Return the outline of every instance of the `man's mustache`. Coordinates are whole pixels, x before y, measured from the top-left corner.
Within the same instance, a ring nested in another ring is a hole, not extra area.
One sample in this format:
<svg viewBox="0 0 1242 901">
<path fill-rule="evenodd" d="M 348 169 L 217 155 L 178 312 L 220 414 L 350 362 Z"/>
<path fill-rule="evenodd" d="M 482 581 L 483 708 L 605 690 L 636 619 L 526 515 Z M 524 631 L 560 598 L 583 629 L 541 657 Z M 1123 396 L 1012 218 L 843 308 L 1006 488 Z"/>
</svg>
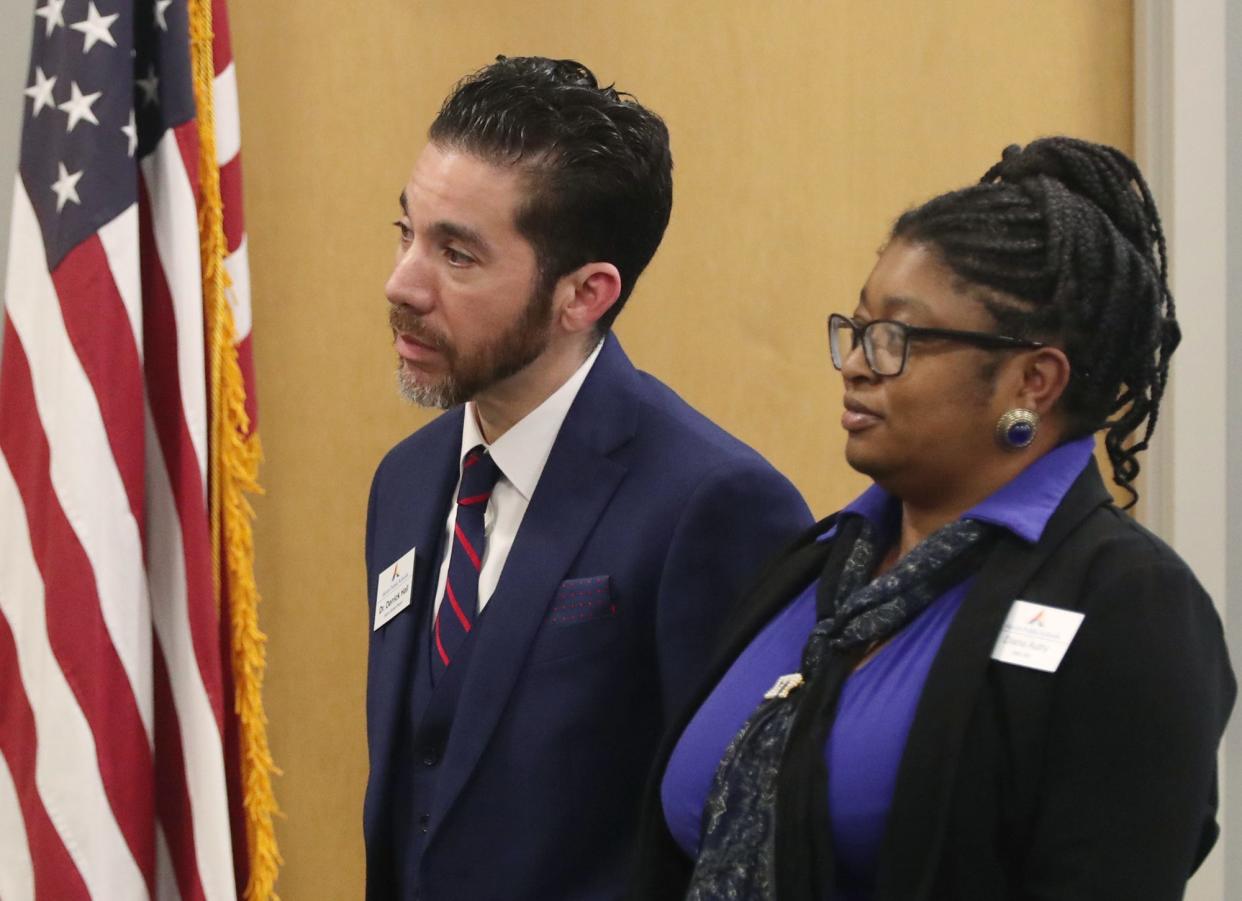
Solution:
<svg viewBox="0 0 1242 901">
<path fill-rule="evenodd" d="M 402 304 L 391 304 L 389 311 L 389 322 L 392 329 L 396 332 L 413 338 L 419 342 L 439 351 L 447 350 L 448 340 L 442 335 L 425 325 L 421 315 Z"/>
</svg>

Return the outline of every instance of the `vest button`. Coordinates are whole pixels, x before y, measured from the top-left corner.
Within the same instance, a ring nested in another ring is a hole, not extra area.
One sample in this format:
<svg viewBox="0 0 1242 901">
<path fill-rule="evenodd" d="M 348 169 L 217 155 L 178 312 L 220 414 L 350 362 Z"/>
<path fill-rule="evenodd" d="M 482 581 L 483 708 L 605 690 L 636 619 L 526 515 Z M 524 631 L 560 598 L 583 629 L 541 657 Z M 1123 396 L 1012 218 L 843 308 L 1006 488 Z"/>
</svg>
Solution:
<svg viewBox="0 0 1242 901">
<path fill-rule="evenodd" d="M 427 767 L 434 767 L 439 761 L 439 756 L 438 749 L 430 747 L 423 750 L 422 763 Z"/>
<path fill-rule="evenodd" d="M 429 815 L 424 813 L 419 816 L 418 823 L 421 832 L 426 833 L 428 832 L 430 819 Z"/>
</svg>

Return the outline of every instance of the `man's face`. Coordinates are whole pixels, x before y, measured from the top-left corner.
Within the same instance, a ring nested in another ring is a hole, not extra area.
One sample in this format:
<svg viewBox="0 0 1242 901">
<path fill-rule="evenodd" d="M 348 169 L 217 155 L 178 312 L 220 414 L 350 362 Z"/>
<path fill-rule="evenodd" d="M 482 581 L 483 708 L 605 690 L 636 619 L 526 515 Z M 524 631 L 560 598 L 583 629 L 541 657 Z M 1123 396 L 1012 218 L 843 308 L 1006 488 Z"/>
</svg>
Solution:
<svg viewBox="0 0 1242 901">
<path fill-rule="evenodd" d="M 419 157 L 402 194 L 402 216 L 396 223 L 401 233 L 394 268 L 385 287 L 397 355 L 400 392 L 416 404 L 446 408 L 472 399 L 525 368 L 542 354 L 548 345 L 552 312 L 552 292 L 540 290 L 536 254 L 515 228 L 515 213 L 526 194 L 520 170 L 494 165 L 472 155 L 429 144 Z"/>
</svg>

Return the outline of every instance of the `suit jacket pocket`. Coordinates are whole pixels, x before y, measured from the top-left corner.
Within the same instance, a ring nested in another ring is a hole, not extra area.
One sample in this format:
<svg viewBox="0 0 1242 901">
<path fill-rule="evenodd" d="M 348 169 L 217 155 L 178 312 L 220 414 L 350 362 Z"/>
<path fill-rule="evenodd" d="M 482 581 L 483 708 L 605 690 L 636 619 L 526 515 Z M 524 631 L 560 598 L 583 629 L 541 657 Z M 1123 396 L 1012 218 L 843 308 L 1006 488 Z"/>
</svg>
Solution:
<svg viewBox="0 0 1242 901">
<path fill-rule="evenodd" d="M 606 575 L 566 580 L 560 584 L 548 608 L 531 652 L 532 663 L 540 663 L 602 650 L 615 639 L 619 631 L 617 602 L 612 587 L 611 577 Z"/>
</svg>

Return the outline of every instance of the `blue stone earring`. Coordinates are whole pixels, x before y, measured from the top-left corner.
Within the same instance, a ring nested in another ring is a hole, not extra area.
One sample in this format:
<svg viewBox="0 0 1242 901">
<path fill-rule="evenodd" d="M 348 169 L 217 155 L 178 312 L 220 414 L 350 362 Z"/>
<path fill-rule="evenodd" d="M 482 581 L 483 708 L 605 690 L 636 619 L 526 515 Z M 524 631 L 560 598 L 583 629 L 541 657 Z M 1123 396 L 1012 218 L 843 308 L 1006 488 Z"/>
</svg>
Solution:
<svg viewBox="0 0 1242 901">
<path fill-rule="evenodd" d="M 997 441 L 1005 450 L 1020 450 L 1030 445 L 1036 436 L 1040 418 L 1038 413 L 1024 408 L 1017 408 L 1008 411 L 999 418 L 996 428 Z"/>
</svg>

